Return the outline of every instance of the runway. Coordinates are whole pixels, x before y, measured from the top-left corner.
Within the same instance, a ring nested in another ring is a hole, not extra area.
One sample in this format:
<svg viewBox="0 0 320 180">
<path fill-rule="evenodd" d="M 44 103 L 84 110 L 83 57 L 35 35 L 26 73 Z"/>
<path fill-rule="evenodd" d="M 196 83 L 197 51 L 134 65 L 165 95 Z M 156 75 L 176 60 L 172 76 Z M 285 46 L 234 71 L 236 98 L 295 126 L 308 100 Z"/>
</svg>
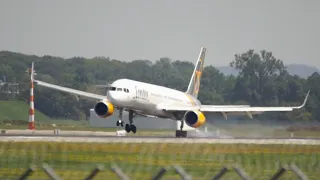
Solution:
<svg viewBox="0 0 320 180">
<path fill-rule="evenodd" d="M 96 143 L 172 143 L 187 144 L 185 143 L 200 144 L 198 143 L 205 144 L 280 144 L 303 145 L 320 145 L 320 139 L 268 139 L 258 138 L 254 139 L 244 138 L 226 138 L 222 139 L 216 138 L 183 138 L 161 137 L 149 137 L 145 136 L 139 137 L 118 137 L 114 136 L 94 137 L 79 137 L 63 136 L 65 137 L 57 136 L 0 136 L 0 142 L 29 142 L 34 141 L 57 142 L 73 142 Z"/>
<path fill-rule="evenodd" d="M 222 137 L 213 136 L 209 137 L 201 137 L 193 136 L 185 138 L 177 138 L 172 135 L 162 136 L 137 136 L 133 135 L 129 136 L 117 136 L 115 132 L 108 132 L 86 131 L 64 131 L 58 132 L 50 130 L 8 130 L 4 131 L 1 131 L 0 138 L 0 142 L 28 142 L 35 141 L 58 142 L 75 142 L 98 143 L 177 143 L 181 144 L 190 143 L 197 144 L 195 143 L 216 144 L 284 144 L 307 145 L 320 145 L 320 139 L 313 139 L 297 138 L 293 139 L 285 138 L 259 138 L 237 137 L 232 137 L 228 136 Z"/>
</svg>

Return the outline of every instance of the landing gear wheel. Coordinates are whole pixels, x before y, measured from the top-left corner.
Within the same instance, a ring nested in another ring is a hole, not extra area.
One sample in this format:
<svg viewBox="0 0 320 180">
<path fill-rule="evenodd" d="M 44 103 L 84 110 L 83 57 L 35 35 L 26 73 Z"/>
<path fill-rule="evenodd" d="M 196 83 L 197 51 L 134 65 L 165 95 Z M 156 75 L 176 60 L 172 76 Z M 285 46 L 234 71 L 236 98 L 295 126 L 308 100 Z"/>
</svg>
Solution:
<svg viewBox="0 0 320 180">
<path fill-rule="evenodd" d="M 126 132 L 129 133 L 131 130 L 130 125 L 128 124 L 126 124 L 125 127 Z"/>
<path fill-rule="evenodd" d="M 120 120 L 117 121 L 117 126 L 119 126 L 123 127 L 124 126 L 124 122 Z"/>
<path fill-rule="evenodd" d="M 187 137 L 187 131 L 176 130 L 176 135 L 175 133 L 176 137 Z"/>
<path fill-rule="evenodd" d="M 133 133 L 136 133 L 136 126 L 134 125 L 130 125 L 130 128 Z"/>
<path fill-rule="evenodd" d="M 133 131 L 131 132 L 136 133 L 137 129 L 135 125 L 133 125 L 133 122 L 134 112 L 135 111 L 131 110 L 129 112 L 129 124 L 131 125 L 126 124 L 126 131 L 128 132 Z"/>
<path fill-rule="evenodd" d="M 119 120 L 117 122 L 117 126 L 120 126 L 120 124 L 122 128 L 124 124 L 124 122 L 122 120 L 123 108 L 119 108 Z"/>
</svg>

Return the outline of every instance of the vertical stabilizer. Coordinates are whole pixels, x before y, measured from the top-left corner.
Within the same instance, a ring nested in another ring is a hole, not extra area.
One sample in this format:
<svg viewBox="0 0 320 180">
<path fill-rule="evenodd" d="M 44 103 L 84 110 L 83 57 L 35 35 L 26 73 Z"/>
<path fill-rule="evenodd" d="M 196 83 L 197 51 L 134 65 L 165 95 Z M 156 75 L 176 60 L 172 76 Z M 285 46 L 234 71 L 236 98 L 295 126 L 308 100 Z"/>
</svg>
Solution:
<svg viewBox="0 0 320 180">
<path fill-rule="evenodd" d="M 186 92 L 186 93 L 191 95 L 195 97 L 196 99 L 198 96 L 198 92 L 199 92 L 201 76 L 202 76 L 204 62 L 205 58 L 206 48 L 202 47 L 197 61 L 195 65 L 195 67 L 189 83 L 188 88 Z"/>
</svg>

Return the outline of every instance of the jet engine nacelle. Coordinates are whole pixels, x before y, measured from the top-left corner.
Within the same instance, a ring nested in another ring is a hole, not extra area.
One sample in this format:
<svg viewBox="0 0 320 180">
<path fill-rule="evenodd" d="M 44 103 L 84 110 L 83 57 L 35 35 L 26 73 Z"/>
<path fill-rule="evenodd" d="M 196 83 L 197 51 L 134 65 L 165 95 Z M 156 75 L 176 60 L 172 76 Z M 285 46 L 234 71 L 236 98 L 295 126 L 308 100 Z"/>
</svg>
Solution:
<svg viewBox="0 0 320 180">
<path fill-rule="evenodd" d="M 184 116 L 184 120 L 185 122 L 188 126 L 196 128 L 199 127 L 205 123 L 206 119 L 204 115 L 201 111 L 187 111 Z"/>
<path fill-rule="evenodd" d="M 114 111 L 114 107 L 112 103 L 111 103 L 106 100 L 102 100 L 100 101 L 95 105 L 94 110 L 97 115 L 101 118 L 106 118 L 112 115 L 113 115 Z"/>
</svg>

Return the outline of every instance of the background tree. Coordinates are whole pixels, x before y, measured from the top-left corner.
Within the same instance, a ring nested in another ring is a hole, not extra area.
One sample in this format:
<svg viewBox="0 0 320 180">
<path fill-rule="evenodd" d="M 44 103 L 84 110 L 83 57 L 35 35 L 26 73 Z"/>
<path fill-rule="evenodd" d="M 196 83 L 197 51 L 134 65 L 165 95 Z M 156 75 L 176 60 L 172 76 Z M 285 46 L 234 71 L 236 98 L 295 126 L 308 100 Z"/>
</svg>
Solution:
<svg viewBox="0 0 320 180">
<path fill-rule="evenodd" d="M 274 57 L 271 52 L 268 52 L 264 50 L 260 51 L 260 54 L 254 52 L 254 50 L 250 50 L 245 53 L 235 55 L 235 60 L 230 63 L 230 66 L 234 68 L 239 71 L 239 75 L 234 91 L 234 100 L 244 100 L 248 102 L 253 105 L 262 105 L 269 104 L 268 101 L 276 100 L 277 96 L 277 91 L 273 87 L 275 86 L 274 83 L 276 79 L 286 74 L 287 73 L 284 65 L 282 61 Z"/>
<path fill-rule="evenodd" d="M 201 88 L 199 92 L 199 98 L 203 104 L 246 104 L 264 106 L 283 105 L 300 105 L 302 100 L 305 96 L 306 90 L 311 90 L 310 98 L 305 109 L 289 113 L 267 113 L 260 117 L 263 119 L 272 119 L 297 121 L 320 120 L 320 107 L 319 103 L 320 97 L 320 75 L 316 72 L 306 79 L 296 76 L 290 75 L 287 71 L 281 60 L 275 58 L 272 53 L 264 50 L 257 53 L 253 50 L 249 50 L 242 54 L 236 54 L 234 59 L 229 65 L 234 68 L 240 73 L 236 76 L 223 74 L 217 68 L 210 66 L 205 66 L 201 82 Z M 5 51 L 0 51 L 0 80 L 4 75 L 9 83 L 14 80 L 20 84 L 20 93 L 18 97 L 13 96 L 14 99 L 28 102 L 29 96 L 29 77 L 25 72 L 33 60 L 34 61 L 37 74 L 36 78 L 47 82 L 96 93 L 104 94 L 105 90 L 96 88 L 94 84 L 107 84 L 119 78 L 127 78 L 160 85 L 183 91 L 186 91 L 190 78 L 194 68 L 194 64 L 190 62 L 179 60 L 173 60 L 165 57 L 153 62 L 149 60 L 135 60 L 130 62 L 126 62 L 106 57 L 96 57 L 89 59 L 81 57 L 75 57 L 67 59 L 51 56 L 44 56 L 40 57 L 27 55 Z M 53 118 L 84 119 L 89 115 L 89 109 L 93 107 L 96 101 L 84 98 L 79 99 L 74 95 L 36 86 L 35 91 L 35 108 Z M 0 85 L 0 100 L 8 100 L 8 97 L 4 89 L 6 85 Z"/>
</svg>

